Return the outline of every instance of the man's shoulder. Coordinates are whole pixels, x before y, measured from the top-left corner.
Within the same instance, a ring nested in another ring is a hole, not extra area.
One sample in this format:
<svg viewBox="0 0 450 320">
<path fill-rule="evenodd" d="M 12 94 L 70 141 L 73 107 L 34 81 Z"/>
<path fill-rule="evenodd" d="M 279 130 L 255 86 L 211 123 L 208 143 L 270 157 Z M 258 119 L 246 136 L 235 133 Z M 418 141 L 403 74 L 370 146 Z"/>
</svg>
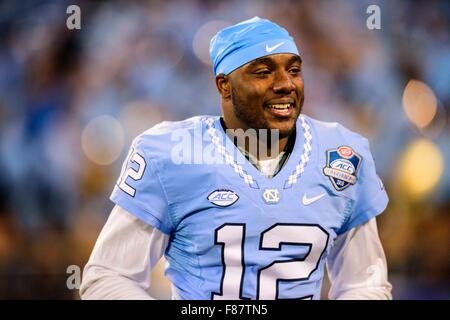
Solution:
<svg viewBox="0 0 450 320">
<path fill-rule="evenodd" d="M 356 132 L 349 129 L 341 124 L 337 122 L 328 122 L 315 119 L 308 116 L 305 116 L 310 123 L 313 128 L 313 132 L 318 136 L 318 140 L 325 146 L 332 145 L 344 145 L 348 144 L 358 146 L 364 146 L 368 144 L 368 140 L 362 135 Z"/>
<path fill-rule="evenodd" d="M 201 130 L 206 119 L 211 118 L 215 116 L 201 115 L 179 121 L 164 121 L 159 123 L 136 136 L 133 142 L 133 146 L 145 152 L 147 156 L 151 157 L 169 153 L 170 154 L 172 148 L 182 140 L 188 138 L 193 137 L 195 130 Z"/>
<path fill-rule="evenodd" d="M 202 115 L 192 117 L 178 121 L 165 121 L 161 122 L 150 128 L 145 131 L 138 136 L 139 137 L 150 139 L 167 135 L 171 135 L 174 131 L 181 130 L 185 130 L 189 131 L 193 130 L 197 127 L 202 125 L 203 121 L 209 118 L 214 118 L 214 116 Z"/>
</svg>

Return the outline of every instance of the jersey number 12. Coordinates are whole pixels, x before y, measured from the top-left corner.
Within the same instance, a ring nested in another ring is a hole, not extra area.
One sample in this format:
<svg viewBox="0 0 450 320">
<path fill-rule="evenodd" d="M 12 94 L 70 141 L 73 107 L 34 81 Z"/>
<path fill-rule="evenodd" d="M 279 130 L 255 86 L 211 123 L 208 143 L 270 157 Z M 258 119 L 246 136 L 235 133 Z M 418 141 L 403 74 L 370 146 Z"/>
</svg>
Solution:
<svg viewBox="0 0 450 320">
<path fill-rule="evenodd" d="M 308 246 L 309 250 L 307 254 L 298 259 L 274 261 L 268 265 L 258 270 L 256 299 L 270 300 L 279 298 L 279 288 L 278 284 L 279 280 L 290 281 L 298 281 L 307 280 L 318 267 L 327 246 L 329 235 L 323 228 L 315 224 L 289 224 L 277 223 L 261 233 L 259 248 L 262 254 L 268 251 L 282 251 L 282 245 Z M 219 293 L 213 292 L 212 299 L 248 299 L 243 296 L 243 285 L 245 273 L 245 262 L 244 253 L 246 225 L 242 224 L 227 223 L 216 229 L 215 234 L 215 243 L 222 246 L 222 252 L 223 274 Z M 298 298 L 312 298 L 310 296 Z"/>
</svg>

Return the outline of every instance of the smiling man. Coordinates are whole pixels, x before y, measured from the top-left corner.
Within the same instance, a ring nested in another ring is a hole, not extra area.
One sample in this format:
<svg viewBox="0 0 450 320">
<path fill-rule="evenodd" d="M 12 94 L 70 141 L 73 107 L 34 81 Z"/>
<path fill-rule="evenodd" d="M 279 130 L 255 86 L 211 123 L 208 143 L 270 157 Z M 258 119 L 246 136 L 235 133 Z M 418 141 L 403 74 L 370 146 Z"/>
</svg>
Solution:
<svg viewBox="0 0 450 320">
<path fill-rule="evenodd" d="M 150 274 L 153 267 L 164 254 L 167 260 L 166 276 L 171 280 L 174 299 L 319 299 L 326 264 L 331 284 L 329 299 L 391 299 L 391 286 L 388 281 L 385 257 L 377 232 L 376 217 L 387 207 L 388 197 L 376 172 L 367 140 L 337 124 L 318 121 L 301 114 L 304 98 L 301 56 L 293 40 L 286 30 L 271 21 L 256 17 L 221 30 L 211 41 L 210 53 L 222 106 L 222 117 L 200 116 L 177 122 L 163 122 L 135 138 L 111 198 L 116 205 L 100 235 L 85 270 L 80 293 L 83 299 L 149 299 Z M 180 130 L 194 136 L 195 131 L 203 131 L 202 147 L 209 149 L 220 162 L 204 164 L 174 163 L 171 153 L 176 144 L 172 134 Z M 249 148 L 251 139 L 257 139 L 257 151 Z M 270 150 L 267 154 L 259 152 L 262 147 Z M 249 131 L 248 139 L 239 139 Z"/>
</svg>

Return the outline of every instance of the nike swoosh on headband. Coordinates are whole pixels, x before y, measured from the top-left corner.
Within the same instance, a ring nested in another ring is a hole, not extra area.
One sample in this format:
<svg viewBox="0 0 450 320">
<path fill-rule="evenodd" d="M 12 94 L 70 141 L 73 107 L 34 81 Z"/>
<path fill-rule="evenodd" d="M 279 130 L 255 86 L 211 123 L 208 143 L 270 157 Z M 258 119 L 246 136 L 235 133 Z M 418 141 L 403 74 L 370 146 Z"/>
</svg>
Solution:
<svg viewBox="0 0 450 320">
<path fill-rule="evenodd" d="M 266 43 L 266 49 L 265 47 L 266 52 L 270 53 L 271 52 L 273 51 L 284 44 L 286 42 L 282 42 L 280 43 L 279 43 L 271 47 L 269 47 Z"/>
</svg>

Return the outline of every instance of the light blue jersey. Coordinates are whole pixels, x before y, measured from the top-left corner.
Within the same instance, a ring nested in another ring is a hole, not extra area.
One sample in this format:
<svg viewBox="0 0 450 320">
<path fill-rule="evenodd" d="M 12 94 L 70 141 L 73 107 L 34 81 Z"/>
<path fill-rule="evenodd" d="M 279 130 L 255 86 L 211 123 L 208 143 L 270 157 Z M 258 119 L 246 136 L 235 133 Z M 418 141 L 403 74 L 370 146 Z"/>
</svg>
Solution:
<svg viewBox="0 0 450 320">
<path fill-rule="evenodd" d="M 164 122 L 143 133 L 135 139 L 111 198 L 116 204 L 170 236 L 170 241 L 165 253 L 168 264 L 165 275 L 173 282 L 175 299 L 319 299 L 326 257 L 337 236 L 369 220 L 382 212 L 388 203 L 388 197 L 377 175 L 367 140 L 336 123 L 326 123 L 301 115 L 297 121 L 295 145 L 289 158 L 279 173 L 270 179 L 262 175 L 229 140 L 220 123 L 220 117 L 200 116 L 177 122 Z M 217 163 L 205 163 L 205 159 L 196 159 L 194 164 L 179 160 L 181 135 L 198 136 L 199 131 L 202 137 L 200 146 L 191 145 L 194 157 L 202 152 L 215 159 Z"/>
</svg>

